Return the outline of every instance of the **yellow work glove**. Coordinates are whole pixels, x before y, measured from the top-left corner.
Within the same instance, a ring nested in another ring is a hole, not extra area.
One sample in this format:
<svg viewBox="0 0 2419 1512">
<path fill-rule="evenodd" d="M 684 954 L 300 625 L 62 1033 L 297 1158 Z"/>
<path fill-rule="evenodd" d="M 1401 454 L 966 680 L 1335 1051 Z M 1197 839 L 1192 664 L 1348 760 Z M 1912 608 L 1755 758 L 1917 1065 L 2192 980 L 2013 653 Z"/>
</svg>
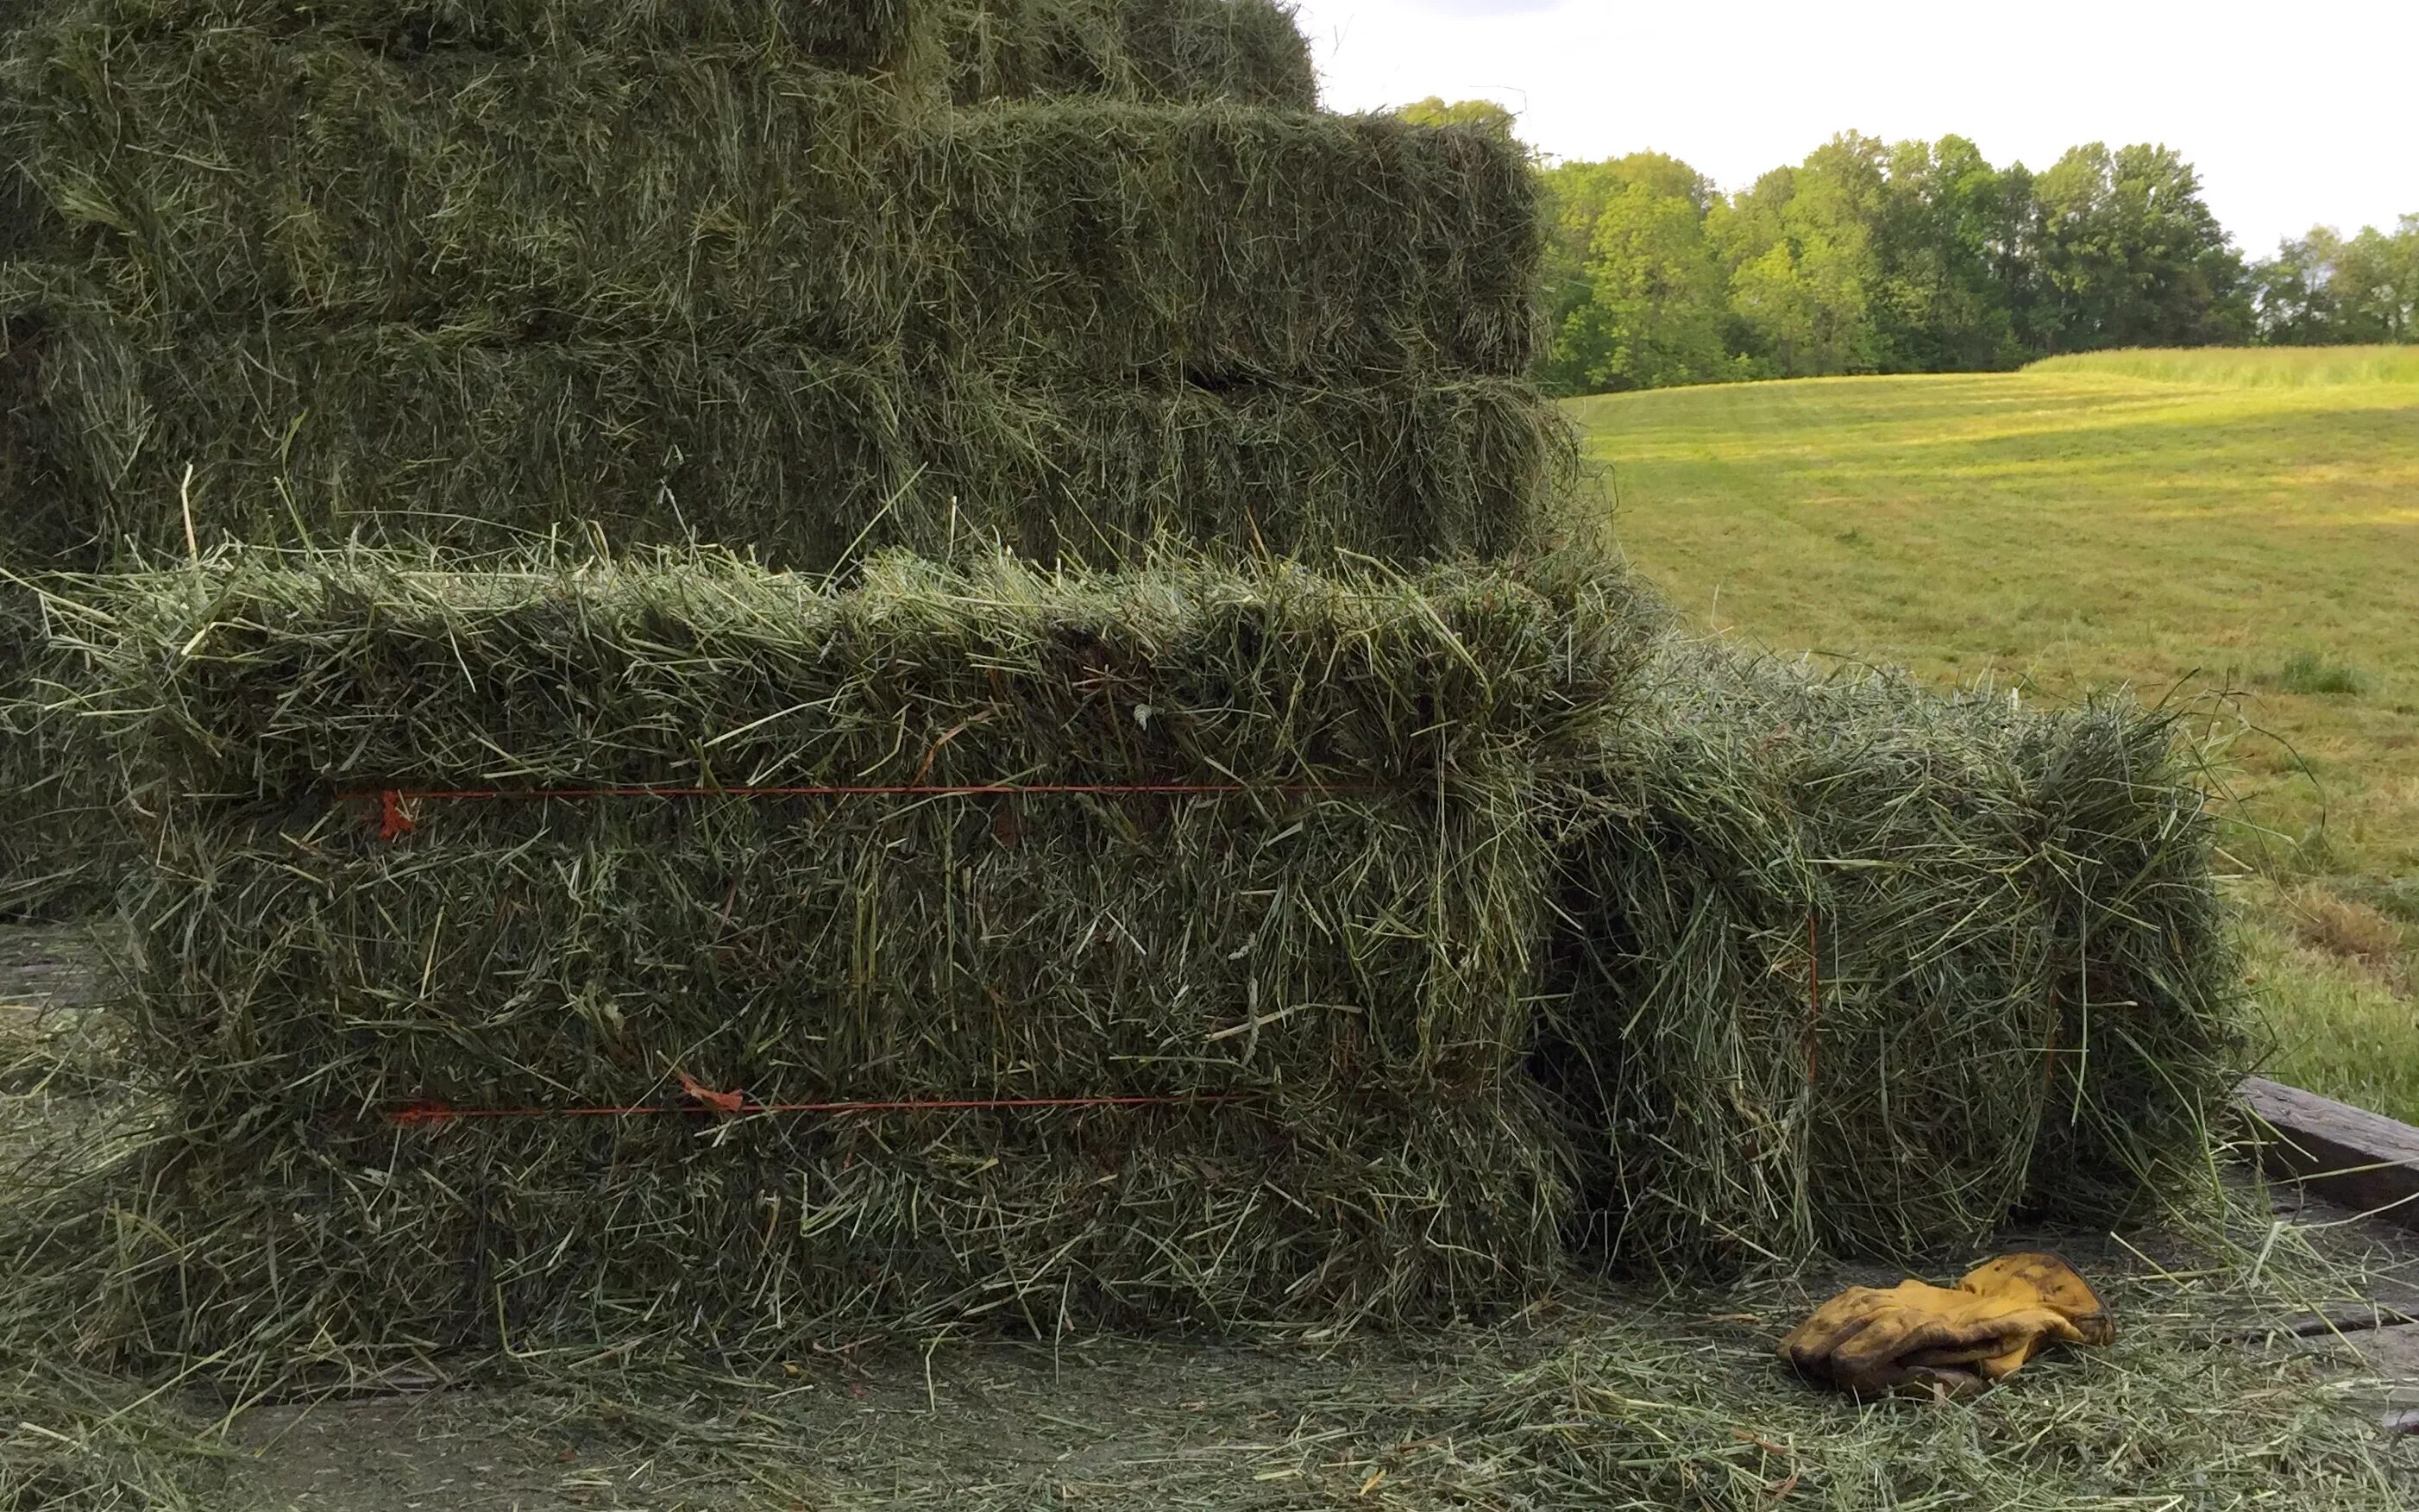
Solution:
<svg viewBox="0 0 2419 1512">
<path fill-rule="evenodd" d="M 1899 1391 L 1964 1396 L 2007 1377 L 2053 1342 L 2105 1344 L 2116 1335 L 2105 1307 L 2080 1276 L 2057 1256 L 2035 1253 L 2000 1257 L 1972 1271 L 1952 1289 L 1909 1280 L 1891 1288 L 1852 1288 L 1826 1304 L 1783 1340 L 1779 1351 L 1801 1375 L 1864 1398 Z"/>
</svg>

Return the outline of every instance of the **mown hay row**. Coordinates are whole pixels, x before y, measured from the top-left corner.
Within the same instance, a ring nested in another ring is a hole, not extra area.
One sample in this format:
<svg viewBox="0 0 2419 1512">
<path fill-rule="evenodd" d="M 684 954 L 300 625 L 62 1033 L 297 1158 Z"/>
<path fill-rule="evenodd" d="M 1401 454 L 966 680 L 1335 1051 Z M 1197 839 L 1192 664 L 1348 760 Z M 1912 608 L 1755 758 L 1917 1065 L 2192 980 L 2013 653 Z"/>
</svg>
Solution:
<svg viewBox="0 0 2419 1512">
<path fill-rule="evenodd" d="M 2208 819 L 2170 717 L 2113 701 L 2065 713 L 2025 713 L 1997 694 L 1946 700 L 1893 675 L 1835 679 L 1684 647 L 1666 659 L 1643 718 L 1614 731 L 1587 795 L 1593 810 L 1566 851 L 1574 992 L 1540 1070 L 1570 1100 L 1590 1151 L 1600 1238 L 1631 1258 L 1687 1265 L 1828 1249 L 1899 1254 L 1980 1239 L 2019 1209 L 2101 1220 L 2180 1187 L 2242 1062 L 2235 985 L 2210 873 Z"/>
<path fill-rule="evenodd" d="M 0 543 L 32 562 L 99 564 L 129 550 L 183 555 L 188 512 L 200 543 L 329 544 L 358 535 L 489 550 L 595 526 L 615 545 L 743 542 L 775 563 L 820 572 L 889 545 L 937 555 L 994 541 L 1042 560 L 1131 563 L 1163 537 L 1225 551 L 1330 556 L 1344 550 L 1405 562 L 1513 551 L 1532 541 L 1541 497 L 1571 465 L 1562 422 L 1524 383 L 1429 377 L 1369 385 L 1028 384 L 1012 372 L 824 357 L 774 339 L 718 348 L 669 338 L 525 342 L 482 328 L 280 326 L 177 338 L 51 296 L 8 319 L 0 460 L 28 484 L 19 511 L 0 522 Z"/>
<path fill-rule="evenodd" d="M 846 1319 L 1088 1318 L 1214 1322 L 1412 1318 L 1501 1304 L 1537 1284 L 1560 1248 L 1565 1155 L 1522 1074 L 1550 892 L 1537 783 L 1619 702 L 1649 618 L 1625 585 L 1463 572 L 1333 581 L 1290 566 L 1237 574 L 1195 563 L 1121 579 L 884 560 L 849 592 L 711 561 L 465 576 L 357 556 L 92 580 L 60 603 L 107 665 L 86 716 L 122 764 L 151 865 L 131 897 L 135 1053 L 172 1120 L 148 1167 L 130 1304 L 144 1350 L 208 1351 L 277 1326 L 382 1350 L 491 1339 L 501 1326 L 577 1338 L 626 1335 L 651 1295 L 732 1337 Z M 687 1117 L 391 1125 L 409 1108 L 677 1105 L 683 1076 L 769 1103 L 1134 1096 L 1210 1100 L 1165 1107 L 755 1119 L 718 1132 Z M 379 800 L 380 790 L 955 786 L 1229 786 L 1195 794 Z"/>
<path fill-rule="evenodd" d="M 325 321 L 507 324 L 539 339 L 653 331 L 714 341 L 777 332 L 809 346 L 860 348 L 901 340 L 997 361 L 1117 374 L 1145 367 L 1286 376 L 1441 366 L 1507 376 L 1532 357 L 1536 247 L 1532 175 L 1511 146 L 1483 132 L 1252 108 L 1069 102 L 932 115 L 903 110 L 886 83 L 831 71 L 678 54 L 632 58 L 588 49 L 402 64 L 342 43 L 283 44 L 240 32 L 146 48 L 70 32 L 40 61 L 23 65 L 4 150 L 30 179 L 36 214 L 17 217 L 17 254 L 79 268 L 120 308 L 241 321 L 282 313 Z"/>
</svg>

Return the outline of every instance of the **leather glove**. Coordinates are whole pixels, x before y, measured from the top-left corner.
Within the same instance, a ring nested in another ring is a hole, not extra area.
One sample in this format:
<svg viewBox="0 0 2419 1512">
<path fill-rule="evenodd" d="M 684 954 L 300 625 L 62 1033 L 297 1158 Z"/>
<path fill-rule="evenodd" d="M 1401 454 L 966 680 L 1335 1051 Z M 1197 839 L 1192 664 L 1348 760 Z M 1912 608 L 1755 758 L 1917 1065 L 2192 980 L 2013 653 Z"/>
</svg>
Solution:
<svg viewBox="0 0 2419 1512">
<path fill-rule="evenodd" d="M 2105 1344 L 2115 1338 L 2114 1323 L 2091 1288 L 2057 1256 L 2030 1253 L 1997 1258 L 1971 1271 L 1953 1289 L 1910 1280 L 1891 1288 L 1852 1288 L 1824 1304 L 1782 1341 L 1779 1352 L 1803 1376 L 1864 1398 L 1901 1391 L 1964 1396 L 2007 1377 L 2052 1343 Z"/>
</svg>

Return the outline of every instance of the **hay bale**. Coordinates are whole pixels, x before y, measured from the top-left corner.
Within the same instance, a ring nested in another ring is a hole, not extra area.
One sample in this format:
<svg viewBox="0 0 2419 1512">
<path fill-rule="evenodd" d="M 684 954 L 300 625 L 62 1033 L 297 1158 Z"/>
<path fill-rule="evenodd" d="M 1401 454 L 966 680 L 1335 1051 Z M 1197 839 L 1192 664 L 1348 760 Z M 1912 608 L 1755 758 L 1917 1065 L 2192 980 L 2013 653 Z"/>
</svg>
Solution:
<svg viewBox="0 0 2419 1512">
<path fill-rule="evenodd" d="M 534 342 L 654 332 L 719 344 L 775 333 L 824 350 L 872 350 L 911 336 L 919 347 L 1031 369 L 1292 376 L 1430 367 L 1513 376 L 1531 364 L 1538 254 L 1533 176 L 1514 146 L 1484 131 L 1239 107 L 1057 102 L 923 116 L 883 82 L 828 70 L 682 54 L 631 57 L 588 49 L 399 62 L 343 42 L 286 43 L 239 31 L 144 48 L 95 32 L 67 31 L 20 75 L 6 144 L 42 207 L 16 253 L 79 268 L 120 308 L 239 324 L 285 316 L 322 321 L 501 325 Z"/>
<path fill-rule="evenodd" d="M 674 52 L 633 56 L 578 46 L 503 58 L 477 53 L 403 62 L 340 41 L 283 42 L 253 31 L 212 31 L 146 47 L 104 31 L 67 28 L 17 62 L 7 145 L 52 221 L 39 255 L 78 271 L 130 317 L 156 314 L 243 326 L 285 315 L 335 322 L 501 325 L 532 343 L 655 330 L 701 339 L 778 332 L 808 345 L 864 347 L 895 340 L 917 274 L 892 190 L 909 116 L 882 82 L 816 68 Z"/>
<path fill-rule="evenodd" d="M 18 307 L 20 402 L 4 428 L 22 472 L 55 480 L 33 497 L 46 507 L 0 521 L 0 546 L 34 562 L 69 564 L 184 553 L 188 504 L 199 541 L 311 545 L 359 537 L 491 551 L 597 527 L 615 545 L 744 542 L 775 564 L 822 572 L 887 546 L 938 554 L 996 541 L 1040 559 L 1128 563 L 1165 537 L 1218 549 L 1331 557 L 1344 549 L 1404 563 L 1511 551 L 1534 537 L 1537 499 L 1569 471 L 1573 454 L 1561 418 L 1523 383 L 1412 376 L 1374 385 L 1035 385 L 978 365 L 826 357 L 771 337 L 725 347 L 652 336 L 531 343 L 485 328 L 272 326 L 177 336 L 54 291 Z"/>
<path fill-rule="evenodd" d="M 917 301 L 917 333 L 972 352 L 1113 373 L 1182 371 L 1212 378 L 1432 369 L 1507 376 L 1526 372 L 1534 353 L 1540 242 L 1534 177 L 1515 145 L 1487 131 L 1414 126 L 1388 117 L 1342 117 L 1213 105 L 1189 108 L 1063 102 L 955 114 L 917 147 L 911 194 L 938 284 Z"/>
<path fill-rule="evenodd" d="M 74 756 L 76 731 L 61 709 L 78 677 L 73 658 L 54 647 L 36 579 L 19 579 L 0 561 L 0 795 L 5 795 L 6 820 L 0 823 L 0 920 L 69 918 L 87 910 L 105 896 L 128 858 L 122 823 L 113 811 L 105 771 L 85 756 Z"/>
<path fill-rule="evenodd" d="M 401 62 L 470 54 L 509 58 L 572 46 L 624 54 L 685 51 L 890 72 L 901 85 L 965 104 L 1071 93 L 1181 100 L 1219 98 L 1305 110 L 1316 105 L 1316 76 L 1305 43 L 1288 12 L 1270 0 L 74 0 L 43 18 L 54 28 L 139 43 L 243 36 L 285 42 L 331 41 Z"/>
<path fill-rule="evenodd" d="M 978 0 L 962 7 L 947 26 L 951 97 L 960 106 L 1068 95 L 1160 100 L 1224 100 L 1307 112 L 1317 106 L 1317 80 L 1307 44 L 1288 10 L 1271 0 Z"/>
<path fill-rule="evenodd" d="M 1564 964 L 1574 991 L 1541 1068 L 1584 1130 L 1601 1239 L 1627 1261 L 1688 1266 L 1829 1250 L 1900 1255 L 1980 1240 L 2020 1208 L 2086 1217 L 2155 1196 L 2179 1162 L 2199 1161 L 2241 1050 L 2231 965 L 2216 924 L 2206 819 L 2169 718 L 2114 702 L 2066 714 L 2026 714 L 1997 694 L 1945 700 L 1895 674 L 1836 678 L 1682 646 L 1665 658 L 1645 717 L 1611 734 L 1566 854 L 1566 907 L 1579 922 Z"/>
<path fill-rule="evenodd" d="M 149 1248 L 128 1294 L 146 1348 L 201 1352 L 280 1328 L 372 1350 L 441 1348 L 509 1326 L 515 1339 L 629 1335 L 655 1316 L 737 1343 L 864 1319 L 1341 1320 L 1417 1317 L 1501 1304 L 1539 1281 L 1560 1253 L 1561 1147 L 1522 1075 L 1550 868 L 1534 810 L 1540 774 L 1612 707 L 1644 644 L 1637 604 L 1618 581 L 1536 587 L 1501 572 L 1330 581 L 1291 566 L 1239 575 L 1198 563 L 1120 579 L 1043 574 L 1004 560 L 963 572 L 887 559 L 851 592 L 709 561 L 467 576 L 357 558 L 117 580 L 97 717 L 125 759 L 154 865 L 133 894 L 136 1055 L 175 1120 L 143 1177 Z M 676 1095 L 679 1072 L 771 1103 L 1135 1096 L 1228 1099 L 1169 1107 L 756 1119 L 718 1133 L 687 1118 L 480 1122 L 403 1134 L 381 1116 L 429 1099 L 485 1107 L 633 1106 Z M 996 784 L 1243 784 L 1211 795 L 398 801 L 414 832 L 391 838 L 357 789 Z"/>
<path fill-rule="evenodd" d="M 407 57 L 455 52 L 513 55 L 569 43 L 619 52 L 714 49 L 809 56 L 837 66 L 871 67 L 898 58 L 916 38 L 918 20 L 932 8 L 914 0 L 81 0 L 57 7 L 54 28 L 143 41 L 250 34 L 278 39 L 322 38 L 381 55 Z"/>
</svg>

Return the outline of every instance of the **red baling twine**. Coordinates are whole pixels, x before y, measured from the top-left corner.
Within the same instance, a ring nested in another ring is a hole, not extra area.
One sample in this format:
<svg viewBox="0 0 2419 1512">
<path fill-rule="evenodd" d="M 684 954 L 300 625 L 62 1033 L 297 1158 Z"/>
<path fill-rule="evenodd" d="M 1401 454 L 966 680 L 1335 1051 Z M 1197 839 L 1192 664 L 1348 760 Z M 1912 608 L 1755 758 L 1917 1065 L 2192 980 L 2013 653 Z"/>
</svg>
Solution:
<svg viewBox="0 0 2419 1512">
<path fill-rule="evenodd" d="M 1261 791 L 1292 795 L 1368 793 L 1376 788 L 1288 783 L 1256 790 L 1246 784 L 1009 784 L 934 785 L 917 783 L 886 785 L 710 788 L 627 787 L 583 789 L 379 790 L 342 795 L 344 801 L 376 801 L 378 840 L 391 843 L 417 831 L 418 825 L 405 812 L 405 804 L 455 802 L 809 798 L 1097 796 L 1228 796 Z M 577 1107 L 463 1107 L 428 1100 L 388 1113 L 385 1121 L 397 1128 L 433 1128 L 469 1121 L 690 1116 L 818 1115 L 832 1116 L 1001 1110 L 1105 1109 L 1213 1106 L 1238 1100 L 1231 1094 L 760 1103 L 741 1092 L 711 1089 L 681 1072 L 685 1103 Z"/>
<path fill-rule="evenodd" d="M 704 1088 L 684 1076 L 686 1104 L 555 1108 L 534 1107 L 459 1107 L 439 1102 L 422 1102 L 387 1114 L 385 1121 L 396 1127 L 438 1127 L 468 1121 L 713 1115 L 732 1118 L 760 1115 L 812 1115 L 905 1114 L 998 1110 L 1116 1109 L 1214 1106 L 1239 1100 L 1233 1094 L 902 1101 L 853 1101 L 761 1104 L 741 1092 L 721 1092 Z"/>
<path fill-rule="evenodd" d="M 923 797 L 928 796 L 995 797 L 1105 796 L 1231 796 L 1260 791 L 1288 795 L 1367 794 L 1380 790 L 1369 785 L 1280 784 L 1256 789 L 1247 784 L 991 784 L 961 785 L 900 784 L 896 785 L 686 788 L 641 786 L 588 789 L 383 790 L 341 795 L 346 801 L 377 801 L 379 839 L 391 842 L 416 831 L 418 825 L 403 810 L 406 803 L 522 801 L 580 801 L 609 799 L 669 800 L 708 798 L 742 799 Z"/>
</svg>

